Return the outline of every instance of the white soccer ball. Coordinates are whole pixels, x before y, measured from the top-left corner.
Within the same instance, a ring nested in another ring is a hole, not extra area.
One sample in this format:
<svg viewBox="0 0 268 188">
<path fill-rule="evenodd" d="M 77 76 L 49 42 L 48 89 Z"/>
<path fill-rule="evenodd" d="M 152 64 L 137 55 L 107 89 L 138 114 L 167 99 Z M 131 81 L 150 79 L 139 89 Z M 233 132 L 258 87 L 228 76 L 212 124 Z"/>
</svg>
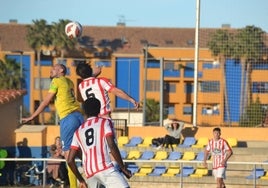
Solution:
<svg viewBox="0 0 268 188">
<path fill-rule="evenodd" d="M 66 24 L 65 28 L 65 32 L 67 36 L 71 39 L 80 37 L 82 34 L 82 27 L 80 23 L 78 22 L 68 22 L 70 23 Z"/>
</svg>

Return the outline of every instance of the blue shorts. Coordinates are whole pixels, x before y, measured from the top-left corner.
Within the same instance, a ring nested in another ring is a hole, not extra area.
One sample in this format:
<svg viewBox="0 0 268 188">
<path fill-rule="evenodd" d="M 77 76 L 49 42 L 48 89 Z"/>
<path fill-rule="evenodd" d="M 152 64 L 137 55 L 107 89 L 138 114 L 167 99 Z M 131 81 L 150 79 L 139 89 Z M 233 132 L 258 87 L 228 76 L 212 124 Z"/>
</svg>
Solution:
<svg viewBox="0 0 268 188">
<path fill-rule="evenodd" d="M 76 111 L 71 113 L 62 119 L 60 121 L 60 134 L 62 142 L 63 147 L 62 150 L 65 151 L 69 150 L 70 148 L 71 143 L 73 138 L 74 133 L 84 121 L 84 118 L 81 112 Z"/>
</svg>

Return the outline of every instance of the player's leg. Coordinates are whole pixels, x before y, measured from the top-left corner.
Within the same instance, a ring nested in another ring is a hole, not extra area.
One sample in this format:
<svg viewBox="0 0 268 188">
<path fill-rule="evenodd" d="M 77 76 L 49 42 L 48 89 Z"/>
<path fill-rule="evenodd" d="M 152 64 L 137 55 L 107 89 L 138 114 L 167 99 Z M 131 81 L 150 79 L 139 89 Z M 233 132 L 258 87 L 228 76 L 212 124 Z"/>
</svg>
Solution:
<svg viewBox="0 0 268 188">
<path fill-rule="evenodd" d="M 101 182 L 105 187 L 106 188 L 128 188 L 130 187 L 127 181 L 123 175 L 123 174 L 118 171 L 118 170 L 114 168 L 110 168 L 106 170 L 98 173 L 96 175 L 101 181 Z"/>
<path fill-rule="evenodd" d="M 223 181 L 226 177 L 225 171 L 226 173 L 226 169 L 224 166 L 223 168 L 219 168 L 215 170 L 215 172 L 216 176 L 215 176 L 217 179 L 216 178 L 217 182 L 217 187 L 220 188 L 224 188 L 225 186 L 224 181 Z"/>
<path fill-rule="evenodd" d="M 83 115 L 79 112 L 74 112 L 63 118 L 60 122 L 60 132 L 63 146 L 62 150 L 64 151 L 65 155 L 65 159 L 67 160 L 69 153 L 69 151 L 72 140 L 74 133 L 78 128 L 84 121 Z M 68 175 L 69 179 L 70 187 L 77 187 L 77 181 L 75 176 L 69 167 L 67 165 Z"/>
</svg>

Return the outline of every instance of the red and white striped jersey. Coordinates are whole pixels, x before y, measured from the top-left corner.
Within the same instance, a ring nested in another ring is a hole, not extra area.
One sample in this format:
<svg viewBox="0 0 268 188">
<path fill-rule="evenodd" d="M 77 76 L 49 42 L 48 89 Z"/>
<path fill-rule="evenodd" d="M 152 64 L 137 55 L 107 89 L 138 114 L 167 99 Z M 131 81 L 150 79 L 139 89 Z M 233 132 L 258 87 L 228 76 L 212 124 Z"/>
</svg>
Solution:
<svg viewBox="0 0 268 188">
<path fill-rule="evenodd" d="M 215 169 L 219 167 L 224 167 L 224 165 L 221 165 L 221 163 L 226 157 L 226 151 L 232 151 L 232 150 L 228 143 L 225 139 L 220 138 L 220 139 L 216 141 L 216 140 L 213 139 L 209 140 L 209 142 L 207 146 L 206 145 L 206 150 L 210 152 L 211 152 L 213 160 L 212 167 L 213 165 L 213 169 Z M 225 165 L 226 167 L 226 164 Z"/>
<path fill-rule="evenodd" d="M 101 105 L 100 114 L 98 115 L 105 115 L 110 113 L 111 111 L 110 103 L 110 99 L 108 95 L 108 91 L 109 93 L 111 89 L 115 87 L 108 79 L 104 78 L 99 78 L 91 77 L 83 80 L 79 85 L 79 90 L 84 101 L 88 98 L 93 97 L 97 98 L 100 101 Z"/>
<path fill-rule="evenodd" d="M 79 150 L 79 147 L 82 151 L 82 161 L 85 172 L 86 177 L 90 177 L 99 172 L 109 168 L 113 166 L 109 153 L 109 147 L 107 143 L 106 137 L 112 135 L 113 137 L 112 124 L 111 120 L 103 118 L 97 117 L 93 117 L 87 119 L 85 123 L 80 126 L 76 131 L 72 140 L 71 149 Z"/>
</svg>

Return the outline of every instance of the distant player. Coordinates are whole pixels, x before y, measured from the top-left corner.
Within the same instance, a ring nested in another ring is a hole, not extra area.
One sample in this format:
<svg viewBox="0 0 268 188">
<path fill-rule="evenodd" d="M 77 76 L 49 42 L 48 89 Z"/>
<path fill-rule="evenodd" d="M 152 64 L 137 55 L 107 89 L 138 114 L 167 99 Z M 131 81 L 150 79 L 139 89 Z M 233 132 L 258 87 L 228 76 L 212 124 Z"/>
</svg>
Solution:
<svg viewBox="0 0 268 188">
<path fill-rule="evenodd" d="M 207 167 L 207 161 L 206 163 L 209 153 L 210 152 L 211 152 L 213 160 L 212 166 L 213 170 L 213 174 L 217 182 L 217 188 L 225 188 L 225 185 L 223 179 L 227 178 L 226 177 L 226 171 L 227 163 L 228 159 L 232 156 L 233 153 L 231 148 L 226 140 L 220 137 L 221 135 L 221 129 L 219 128 L 214 128 L 213 131 L 213 139 L 211 139 L 205 149 L 204 156 L 204 166 Z"/>
<path fill-rule="evenodd" d="M 100 112 L 100 102 L 95 98 L 91 97 L 86 100 L 83 105 L 84 106 L 84 110 L 88 118 L 84 124 L 82 124 L 74 134 L 68 159 L 68 164 L 80 183 L 80 188 L 90 187 L 95 188 L 98 184 L 102 184 L 107 188 L 128 188 L 129 184 L 124 177 L 114 166 L 111 160 L 109 151 L 113 157 L 116 161 L 120 169 L 127 178 L 130 178 L 132 175 L 130 171 L 126 169 L 122 160 L 118 147 L 114 141 L 114 137 L 113 132 L 111 127 L 112 121 L 109 119 L 98 117 L 98 115 Z M 75 161 L 75 157 L 80 149 L 82 152 L 82 162 L 85 174 L 87 180 L 84 180 L 77 168 Z"/>
</svg>

